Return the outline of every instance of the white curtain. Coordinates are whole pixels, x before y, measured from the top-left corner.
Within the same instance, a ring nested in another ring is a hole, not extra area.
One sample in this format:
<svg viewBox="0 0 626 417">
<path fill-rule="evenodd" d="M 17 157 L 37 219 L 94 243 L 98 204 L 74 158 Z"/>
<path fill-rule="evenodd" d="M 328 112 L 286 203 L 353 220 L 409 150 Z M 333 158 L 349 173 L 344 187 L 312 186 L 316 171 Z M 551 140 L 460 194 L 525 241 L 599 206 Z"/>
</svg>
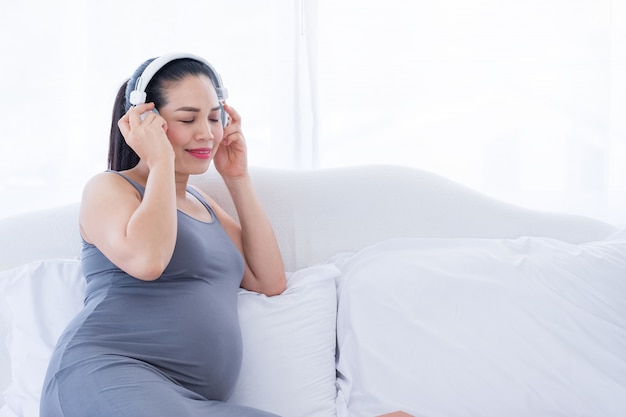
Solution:
<svg viewBox="0 0 626 417">
<path fill-rule="evenodd" d="M 365 0 L 318 0 L 318 23 L 319 167 L 373 162 L 410 165 L 436 172 L 496 197 L 535 208 L 587 214 L 625 225 L 626 219 L 626 11 L 624 0 L 528 0 L 444 0 L 432 2 L 405 0 L 379 1 Z"/>
<path fill-rule="evenodd" d="M 250 164 L 291 168 L 298 166 L 296 117 L 298 99 L 295 94 L 298 71 L 296 44 L 300 13 L 298 4 L 292 0 L 222 0 L 200 1 L 196 0 L 110 1 L 59 0 L 52 2 L 41 0 L 6 0 L 0 5 L 0 44 L 2 49 L 0 119 L 2 138 L 0 145 L 0 216 L 78 201 L 84 184 L 92 175 L 106 169 L 111 108 L 118 88 L 144 60 L 170 51 L 187 51 L 203 56 L 212 63 L 221 74 L 230 94 L 229 103 L 241 113 L 250 150 Z"/>
<path fill-rule="evenodd" d="M 305 169 L 367 164 L 402 164 L 435 172 L 500 199 L 534 208 L 584 214 L 626 227 L 626 0 L 442 0 L 429 2 L 409 0 L 262 0 L 103 2 L 29 0 L 2 4 L 0 38 L 3 54 L 0 118 L 3 128 L 0 157 L 0 191 L 3 201 L 0 215 L 78 200 L 83 183 L 93 174 L 105 168 L 110 111 L 117 86 L 145 59 L 175 49 L 201 54 L 217 67 L 230 91 L 230 103 L 243 113 L 251 165 Z"/>
</svg>

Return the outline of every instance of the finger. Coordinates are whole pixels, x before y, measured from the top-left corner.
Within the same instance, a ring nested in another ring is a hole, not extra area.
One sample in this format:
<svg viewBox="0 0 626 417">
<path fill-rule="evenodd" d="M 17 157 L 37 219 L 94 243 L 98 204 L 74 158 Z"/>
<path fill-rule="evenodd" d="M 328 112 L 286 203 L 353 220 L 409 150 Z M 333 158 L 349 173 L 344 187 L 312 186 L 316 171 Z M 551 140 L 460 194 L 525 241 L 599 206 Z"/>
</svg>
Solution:
<svg viewBox="0 0 626 417">
<path fill-rule="evenodd" d="M 142 123 L 147 124 L 151 124 L 155 119 L 156 121 L 156 114 L 150 111 L 149 112 L 145 112 L 140 114 L 140 118 Z"/>
<path fill-rule="evenodd" d="M 240 131 L 237 131 L 230 133 L 224 138 L 223 143 L 226 147 L 236 142 L 245 140 L 244 139 L 243 135 Z"/>
<path fill-rule="evenodd" d="M 160 115 L 153 112 L 147 112 L 142 115 L 143 118 L 145 116 L 142 123 L 150 126 L 153 124 L 160 126 L 166 133 L 168 129 L 167 121 L 161 116 Z"/>
<path fill-rule="evenodd" d="M 131 107 L 131 108 L 128 112 L 129 120 L 129 124 L 131 128 L 136 128 L 143 121 L 145 116 L 151 113 L 151 112 L 154 107 L 154 103 L 150 102 L 151 103 L 146 103 Z M 144 117 L 141 116 L 145 114 Z"/>
<path fill-rule="evenodd" d="M 223 102 L 223 105 L 225 110 L 229 116 L 231 120 L 232 123 L 238 123 L 241 121 L 241 117 L 239 113 L 232 107 L 230 106 L 225 102 Z"/>
<path fill-rule="evenodd" d="M 123 136 L 126 137 L 130 129 L 128 113 L 127 113 L 121 118 L 120 118 L 118 122 L 118 126 Z"/>
<path fill-rule="evenodd" d="M 131 129 L 130 120 L 130 113 L 133 108 L 131 107 L 120 119 L 118 122 L 118 126 L 120 130 L 125 137 L 127 136 Z"/>
</svg>

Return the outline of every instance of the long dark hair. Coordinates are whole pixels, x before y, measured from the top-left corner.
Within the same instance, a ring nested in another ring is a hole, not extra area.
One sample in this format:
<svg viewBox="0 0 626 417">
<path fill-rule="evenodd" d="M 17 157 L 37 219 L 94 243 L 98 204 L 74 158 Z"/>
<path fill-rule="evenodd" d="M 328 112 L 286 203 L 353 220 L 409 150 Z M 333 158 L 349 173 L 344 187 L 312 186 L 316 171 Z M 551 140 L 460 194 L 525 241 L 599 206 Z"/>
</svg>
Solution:
<svg viewBox="0 0 626 417">
<path fill-rule="evenodd" d="M 130 93 L 135 85 L 137 79 L 154 58 L 143 63 L 125 83 L 119 89 L 113 106 L 108 159 L 108 169 L 120 171 L 132 168 L 139 162 L 139 157 L 127 144 L 118 126 L 118 122 L 131 107 L 129 100 Z M 173 83 L 179 81 L 190 75 L 205 75 L 212 80 L 213 74 L 210 68 L 202 62 L 187 58 L 172 60 L 161 68 L 151 80 L 146 88 L 146 102 L 154 102 L 157 109 L 167 103 L 166 88 Z"/>
</svg>

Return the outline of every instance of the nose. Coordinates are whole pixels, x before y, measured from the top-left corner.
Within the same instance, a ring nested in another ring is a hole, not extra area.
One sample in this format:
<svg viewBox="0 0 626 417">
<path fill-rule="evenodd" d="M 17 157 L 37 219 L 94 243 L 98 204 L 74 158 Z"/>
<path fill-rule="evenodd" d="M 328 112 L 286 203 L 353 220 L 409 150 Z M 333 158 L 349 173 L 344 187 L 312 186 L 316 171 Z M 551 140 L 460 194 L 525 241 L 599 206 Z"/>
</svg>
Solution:
<svg viewBox="0 0 626 417">
<path fill-rule="evenodd" d="M 215 136 L 213 132 L 213 128 L 212 123 L 208 120 L 204 121 L 204 122 L 199 124 L 200 126 L 197 132 L 196 137 L 197 140 L 201 140 L 205 141 L 214 140 Z"/>
</svg>

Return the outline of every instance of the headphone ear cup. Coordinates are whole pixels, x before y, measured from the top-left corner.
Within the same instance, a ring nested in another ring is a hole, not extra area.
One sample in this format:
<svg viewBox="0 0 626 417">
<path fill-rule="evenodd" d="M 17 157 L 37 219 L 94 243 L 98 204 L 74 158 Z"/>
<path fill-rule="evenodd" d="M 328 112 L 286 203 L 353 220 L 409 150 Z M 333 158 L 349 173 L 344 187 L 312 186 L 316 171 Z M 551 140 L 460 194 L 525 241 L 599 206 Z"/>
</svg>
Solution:
<svg viewBox="0 0 626 417">
<path fill-rule="evenodd" d="M 130 92 L 129 101 L 129 103 L 133 106 L 134 106 L 145 103 L 147 94 L 142 91 L 134 90 Z"/>
<path fill-rule="evenodd" d="M 225 127 L 228 125 L 229 119 L 228 115 L 225 110 L 222 102 L 220 100 L 219 105 L 220 105 L 221 117 L 222 126 Z"/>
</svg>

